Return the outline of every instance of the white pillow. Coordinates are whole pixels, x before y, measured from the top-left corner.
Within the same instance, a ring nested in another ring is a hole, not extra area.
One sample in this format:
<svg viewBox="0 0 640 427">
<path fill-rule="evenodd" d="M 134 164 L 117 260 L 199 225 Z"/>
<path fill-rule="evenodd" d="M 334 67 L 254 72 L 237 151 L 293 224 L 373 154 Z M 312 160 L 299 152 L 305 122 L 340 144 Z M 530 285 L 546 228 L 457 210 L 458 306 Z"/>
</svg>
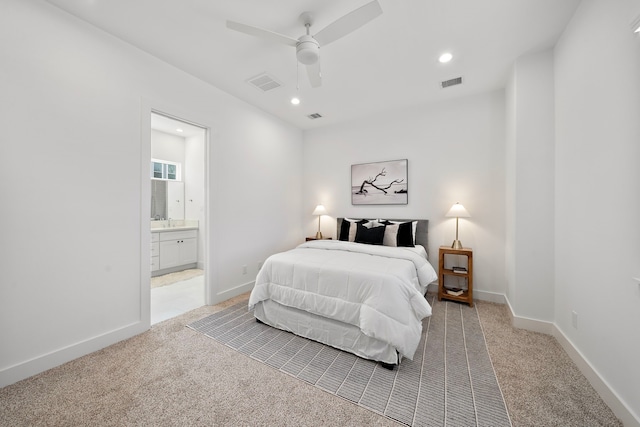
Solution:
<svg viewBox="0 0 640 427">
<path fill-rule="evenodd" d="M 383 225 L 383 224 L 377 222 L 377 220 L 373 219 L 367 219 L 365 223 L 362 224 L 364 227 L 369 229 Z"/>
<path fill-rule="evenodd" d="M 357 230 L 357 222 L 362 221 L 361 219 L 356 219 L 344 218 L 344 221 L 350 222 L 349 227 L 349 232 L 348 241 L 351 242 L 355 242 L 355 238 Z M 367 223 L 362 224 L 366 227 L 368 223 Z M 364 220 L 367 221 L 369 220 Z M 338 238 L 340 237 L 339 235 Z"/>
<path fill-rule="evenodd" d="M 412 230 L 413 242 L 415 246 L 416 231 L 417 227 L 417 221 L 412 221 Z M 393 224 L 401 224 L 409 221 L 396 221 L 386 220 L 389 222 Z"/>
<path fill-rule="evenodd" d="M 384 233 L 383 244 L 384 246 L 388 246 L 397 247 L 397 235 L 399 227 L 399 224 L 394 224 L 392 225 L 386 225 L 385 234 Z"/>
</svg>

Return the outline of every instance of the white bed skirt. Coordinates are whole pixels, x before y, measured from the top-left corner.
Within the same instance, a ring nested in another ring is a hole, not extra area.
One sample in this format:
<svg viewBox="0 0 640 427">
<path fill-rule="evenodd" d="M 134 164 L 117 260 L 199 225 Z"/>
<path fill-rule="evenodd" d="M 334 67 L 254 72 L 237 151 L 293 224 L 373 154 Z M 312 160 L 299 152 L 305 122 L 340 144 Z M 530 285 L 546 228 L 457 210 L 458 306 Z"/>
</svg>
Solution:
<svg viewBox="0 0 640 427">
<path fill-rule="evenodd" d="M 399 363 L 399 357 L 395 348 L 382 341 L 370 337 L 363 334 L 358 327 L 279 304 L 271 300 L 266 300 L 256 304 L 254 313 L 255 317 L 264 323 L 279 329 L 291 332 L 295 334 L 354 354 L 363 358 L 395 365 Z"/>
</svg>

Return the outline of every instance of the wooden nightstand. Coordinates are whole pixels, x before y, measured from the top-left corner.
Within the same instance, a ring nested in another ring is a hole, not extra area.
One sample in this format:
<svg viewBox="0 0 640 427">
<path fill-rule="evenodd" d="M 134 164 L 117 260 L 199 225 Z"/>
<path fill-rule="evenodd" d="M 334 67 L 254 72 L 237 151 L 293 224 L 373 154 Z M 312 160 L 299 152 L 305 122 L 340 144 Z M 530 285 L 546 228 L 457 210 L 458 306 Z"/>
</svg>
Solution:
<svg viewBox="0 0 640 427">
<path fill-rule="evenodd" d="M 439 267 L 438 300 L 447 299 L 455 301 L 467 303 L 473 308 L 473 252 L 471 248 L 455 249 L 442 245 L 439 249 Z M 466 289 L 462 287 L 462 293 L 458 295 L 451 294 L 451 286 L 445 288 L 445 278 L 454 276 L 466 282 Z M 466 256 L 466 266 L 457 263 L 445 269 L 445 260 L 445 255 Z"/>
<path fill-rule="evenodd" d="M 332 237 L 320 239 L 318 239 L 315 237 L 306 237 L 306 241 L 323 240 L 332 240 Z"/>
</svg>

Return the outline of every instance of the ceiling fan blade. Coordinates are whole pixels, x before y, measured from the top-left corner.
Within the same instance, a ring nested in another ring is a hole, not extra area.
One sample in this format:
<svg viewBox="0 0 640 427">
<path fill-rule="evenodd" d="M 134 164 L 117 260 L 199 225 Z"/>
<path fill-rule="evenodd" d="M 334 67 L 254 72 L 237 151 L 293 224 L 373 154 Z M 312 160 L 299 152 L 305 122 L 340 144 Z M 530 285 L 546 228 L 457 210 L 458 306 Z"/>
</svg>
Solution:
<svg viewBox="0 0 640 427">
<path fill-rule="evenodd" d="M 382 10 L 380 4 L 375 0 L 347 14 L 333 22 L 313 36 L 319 42 L 320 46 L 324 46 L 340 38 L 361 27 L 381 14 Z"/>
<path fill-rule="evenodd" d="M 312 87 L 315 88 L 320 87 L 322 82 L 321 78 L 320 63 L 319 59 L 316 63 L 306 66 L 308 76 Z"/>
<path fill-rule="evenodd" d="M 232 21 L 227 20 L 226 26 L 230 29 L 271 41 L 291 46 L 296 47 L 298 40 L 294 38 L 284 35 L 267 30 Z"/>
</svg>

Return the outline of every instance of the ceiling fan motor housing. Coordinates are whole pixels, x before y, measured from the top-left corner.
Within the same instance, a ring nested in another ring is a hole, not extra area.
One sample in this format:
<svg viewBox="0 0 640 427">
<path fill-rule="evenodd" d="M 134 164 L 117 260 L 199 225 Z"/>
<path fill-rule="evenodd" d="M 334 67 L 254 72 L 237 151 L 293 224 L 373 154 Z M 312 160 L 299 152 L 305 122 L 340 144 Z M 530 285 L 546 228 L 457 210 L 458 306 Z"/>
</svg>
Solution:
<svg viewBox="0 0 640 427">
<path fill-rule="evenodd" d="M 297 58 L 299 62 L 305 65 L 309 65 L 313 64 L 317 62 L 319 57 L 319 44 L 312 36 L 308 35 L 304 35 L 300 37 L 298 42 L 296 46 L 296 52 Z"/>
</svg>

